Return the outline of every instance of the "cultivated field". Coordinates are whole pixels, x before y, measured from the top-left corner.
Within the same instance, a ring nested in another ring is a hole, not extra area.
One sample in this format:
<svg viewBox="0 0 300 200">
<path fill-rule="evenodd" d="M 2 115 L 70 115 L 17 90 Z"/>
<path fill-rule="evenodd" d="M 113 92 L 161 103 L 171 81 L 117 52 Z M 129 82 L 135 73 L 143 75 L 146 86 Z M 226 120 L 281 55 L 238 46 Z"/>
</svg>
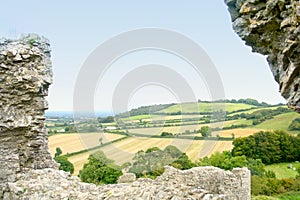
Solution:
<svg viewBox="0 0 300 200">
<path fill-rule="evenodd" d="M 231 137 L 232 135 L 233 132 L 235 136 L 235 138 L 242 137 L 246 137 L 260 131 L 263 131 L 264 129 L 248 128 L 238 128 L 236 129 L 224 130 L 217 132 L 214 133 L 216 134 L 218 134 L 222 137 Z"/>
<path fill-rule="evenodd" d="M 205 156 L 209 156 L 214 153 L 232 149 L 232 141 L 198 140 L 193 140 L 169 138 L 129 137 L 125 139 L 100 148 L 94 151 L 102 150 L 108 158 L 116 161 L 119 165 L 132 160 L 135 153 L 140 150 L 145 150 L 152 147 L 158 147 L 162 149 L 169 145 L 177 146 L 180 150 L 184 152 L 194 161 Z M 260 131 L 277 129 L 288 130 L 288 127 L 292 120 L 300 116 L 299 114 L 292 112 L 273 116 L 275 117 L 255 126 L 252 125 L 252 120 L 247 120 L 243 118 L 236 120 L 214 123 L 163 127 L 143 128 L 127 129 L 131 133 L 146 135 L 159 135 L 163 132 L 167 132 L 175 134 L 178 133 L 192 132 L 199 129 L 203 126 L 209 126 L 213 128 L 220 127 L 229 127 L 233 125 L 239 125 L 244 124 L 249 126 L 245 128 L 239 128 L 212 132 L 213 137 L 217 135 L 224 137 L 231 138 L 233 133 L 235 138 L 248 136 Z M 70 133 L 66 134 L 57 134 L 49 137 L 49 147 L 52 155 L 54 155 L 56 147 L 60 147 L 64 154 L 78 151 L 94 147 L 99 146 L 102 138 L 102 143 L 106 143 L 124 137 L 123 135 L 108 133 L 81 133 L 79 134 Z M 199 115 L 139 115 L 122 119 L 123 121 L 130 122 L 165 120 L 196 118 L 202 117 Z M 279 107 L 260 108 L 255 106 L 237 103 L 226 103 L 224 108 L 220 108 L 223 104 L 213 102 L 213 106 L 230 112 L 243 109 L 254 108 L 250 110 L 235 113 L 233 114 L 251 113 L 257 110 L 264 109 L 275 109 Z M 86 152 L 79 154 L 67 158 L 74 164 L 75 170 L 75 175 L 77 175 L 92 152 Z M 212 103 L 198 103 L 200 110 L 196 112 L 212 112 Z M 161 111 L 169 113 L 181 111 L 180 105 L 173 105 Z M 188 103 L 182 104 L 183 112 L 195 112 L 194 106 Z M 115 123 L 103 124 L 105 126 L 115 126 Z M 189 121 L 183 123 L 194 123 Z M 194 135 L 201 136 L 200 133 Z"/>
<path fill-rule="evenodd" d="M 102 142 L 104 143 L 123 137 L 122 135 L 106 133 L 99 132 L 97 133 L 77 133 L 61 134 L 57 134 L 53 135 L 48 138 L 49 142 L 49 149 L 52 155 L 54 156 L 56 148 L 58 147 L 62 149 L 63 154 L 71 153 L 74 152 L 94 147 L 100 145 L 100 140 L 98 139 L 103 138 Z"/>
<path fill-rule="evenodd" d="M 145 150 L 152 147 L 158 147 L 162 149 L 169 145 L 177 146 L 180 150 L 185 151 L 190 158 L 194 161 L 202 157 L 208 156 L 215 152 L 221 152 L 225 150 L 232 150 L 232 141 L 219 141 L 199 140 L 195 140 L 172 139 L 168 138 L 164 139 L 158 138 L 140 138 L 132 137 L 121 141 L 104 147 L 97 150 L 102 150 L 109 159 L 115 160 L 117 164 L 122 164 L 131 161 L 135 153 L 140 150 Z M 75 170 L 74 174 L 77 175 L 79 171 L 87 161 L 89 154 L 94 152 L 87 152 L 85 153 L 69 157 L 70 162 L 74 163 Z"/>
<path fill-rule="evenodd" d="M 129 129 L 127 130 L 131 133 L 140 134 L 155 135 L 159 135 L 163 132 L 169 132 L 174 134 L 181 133 L 185 133 L 183 132 L 188 131 L 192 132 L 195 130 L 197 130 L 204 126 L 217 127 L 223 127 L 227 126 L 245 124 L 250 124 L 253 122 L 252 121 L 244 119 L 241 119 L 237 120 L 233 120 L 222 122 L 213 123 L 207 124 L 199 124 L 191 125 L 177 126 L 163 127 L 143 128 L 133 129 Z"/>
</svg>

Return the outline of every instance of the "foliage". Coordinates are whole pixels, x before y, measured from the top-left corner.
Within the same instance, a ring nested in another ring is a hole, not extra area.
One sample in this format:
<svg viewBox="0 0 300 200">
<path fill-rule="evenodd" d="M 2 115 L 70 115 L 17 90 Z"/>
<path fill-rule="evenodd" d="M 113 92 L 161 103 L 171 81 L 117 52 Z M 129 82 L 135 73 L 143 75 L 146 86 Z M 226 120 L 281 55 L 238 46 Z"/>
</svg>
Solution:
<svg viewBox="0 0 300 200">
<path fill-rule="evenodd" d="M 275 116 L 281 114 L 289 112 L 291 112 L 291 110 L 287 108 L 281 107 L 276 108 L 278 109 L 264 109 L 258 110 L 250 114 L 247 114 L 246 117 L 248 120 L 251 119 L 253 120 L 253 125 L 256 125 L 261 123 L 267 120 L 271 119 Z"/>
<path fill-rule="evenodd" d="M 60 165 L 59 169 L 64 171 L 69 172 L 72 174 L 74 173 L 74 165 L 70 162 L 66 156 L 56 156 L 54 159 L 56 162 L 60 164 Z"/>
<path fill-rule="evenodd" d="M 53 157 L 57 157 L 61 155 L 62 153 L 62 152 L 61 148 L 57 147 L 56 150 L 55 156 Z"/>
<path fill-rule="evenodd" d="M 130 167 L 129 172 L 134 173 L 135 173 L 137 177 L 147 177 L 154 178 L 162 174 L 164 170 L 164 166 L 167 165 L 171 165 L 177 168 L 182 169 L 188 169 L 194 166 L 194 165 L 187 155 L 183 153 L 177 148 L 174 146 L 168 146 L 163 150 L 162 150 L 156 147 L 150 148 L 145 151 L 142 150 L 137 152 L 134 157 L 133 160 L 132 166 Z"/>
<path fill-rule="evenodd" d="M 239 138 L 235 139 L 233 143 L 234 147 L 232 151 L 234 156 L 239 156 L 244 155 L 248 158 L 261 159 L 264 164 L 269 164 L 283 162 L 289 162 L 296 161 L 300 159 L 300 138 L 290 135 L 283 131 L 276 131 L 272 132 L 266 131 L 266 132 L 262 131 L 250 136 L 243 138 Z"/>
<path fill-rule="evenodd" d="M 221 168 L 227 170 L 232 170 L 233 168 L 240 167 L 244 167 L 244 166 L 248 167 L 252 174 L 259 175 L 257 176 L 262 176 L 265 174 L 264 165 L 261 161 L 262 160 L 247 159 L 246 156 L 232 156 L 231 152 L 227 151 L 225 151 L 221 153 L 217 152 L 213 154 L 208 158 L 209 157 L 205 157 L 203 158 L 198 160 L 197 165 L 200 166 L 213 166 Z"/>
<path fill-rule="evenodd" d="M 196 132 L 201 133 L 202 137 L 206 137 L 210 136 L 212 131 L 210 127 L 208 126 L 203 126 Z"/>
<path fill-rule="evenodd" d="M 60 164 L 60 165 L 59 169 L 64 171 L 69 172 L 72 174 L 74 173 L 74 167 L 72 163 L 67 160 L 69 159 L 65 156 L 60 156 L 62 155 L 62 151 L 61 148 L 57 147 L 56 150 L 56 152 L 54 158 L 55 161 Z"/>
<path fill-rule="evenodd" d="M 78 131 L 83 132 L 97 132 L 98 130 L 96 126 L 92 124 L 86 124 L 77 128 L 80 130 Z"/>
<path fill-rule="evenodd" d="M 184 152 L 182 155 L 181 155 L 174 161 L 173 162 L 171 165 L 174 167 L 178 169 L 185 170 L 185 169 L 189 169 L 195 166 L 195 165 Z"/>
<path fill-rule="evenodd" d="M 293 191 L 299 191 L 300 189 L 300 178 L 295 178 L 283 179 L 279 180 L 274 178 L 260 177 L 256 176 L 252 176 L 251 179 L 251 191 L 252 195 L 266 195 L 268 196 L 280 194 Z"/>
<path fill-rule="evenodd" d="M 162 132 L 161 135 L 163 137 L 167 137 L 170 136 L 168 137 L 173 136 L 173 134 L 169 132 Z"/>
<path fill-rule="evenodd" d="M 121 168 L 120 166 L 115 165 L 113 161 L 107 158 L 103 152 L 101 151 L 97 151 L 97 152 L 89 156 L 88 160 L 89 162 L 85 164 L 84 163 L 83 169 L 79 172 L 79 176 L 83 182 L 93 183 L 97 185 L 102 184 L 107 184 L 116 183 L 118 179 L 118 177 L 122 175 Z"/>
<path fill-rule="evenodd" d="M 115 121 L 114 117 L 112 116 L 108 116 L 103 118 L 99 117 L 98 120 L 98 122 L 101 123 L 111 123 Z"/>
<path fill-rule="evenodd" d="M 290 124 L 288 128 L 290 129 L 288 130 L 293 130 L 291 131 L 296 130 L 300 130 L 300 118 L 297 118 L 293 120 L 291 124 Z"/>
</svg>

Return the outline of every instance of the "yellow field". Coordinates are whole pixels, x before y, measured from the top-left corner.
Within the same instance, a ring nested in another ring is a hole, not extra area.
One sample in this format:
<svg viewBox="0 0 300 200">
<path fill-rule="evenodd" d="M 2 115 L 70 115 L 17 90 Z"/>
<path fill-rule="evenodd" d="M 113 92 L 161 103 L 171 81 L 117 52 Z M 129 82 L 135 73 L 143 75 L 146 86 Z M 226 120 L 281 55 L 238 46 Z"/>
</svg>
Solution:
<svg viewBox="0 0 300 200">
<path fill-rule="evenodd" d="M 100 145 L 99 138 L 103 138 L 102 142 L 104 143 L 123 137 L 125 137 L 121 135 L 100 132 L 96 133 L 79 133 L 61 134 L 57 134 L 53 135 L 48 138 L 49 142 L 49 149 L 51 153 L 52 156 L 54 156 L 56 147 L 60 147 L 63 153 L 64 154 L 78 151 L 94 147 Z"/>
<path fill-rule="evenodd" d="M 131 161 L 135 153 L 140 150 L 145 150 L 152 147 L 158 147 L 162 149 L 169 145 L 173 145 L 178 147 L 181 150 L 187 153 L 188 156 L 194 161 L 202 157 L 208 156 L 215 152 L 221 152 L 225 150 L 232 150 L 232 141 L 218 141 L 200 140 L 196 140 L 172 139 L 168 138 L 164 139 L 158 138 L 140 138 L 132 137 L 115 143 L 111 145 L 106 146 L 97 150 L 102 150 L 109 159 L 115 160 L 116 164 L 120 165 L 126 162 Z M 89 154 L 94 152 L 88 152 L 82 154 L 69 157 L 70 162 L 74 163 L 75 170 L 74 174 L 77 175 L 79 171 L 87 161 Z"/>
<path fill-rule="evenodd" d="M 249 128 L 236 128 L 238 129 L 224 130 L 223 130 L 219 132 L 216 132 L 222 137 L 232 137 L 232 133 L 236 134 L 235 135 L 235 138 L 242 137 L 246 137 L 260 131 L 263 131 L 263 129 Z"/>
</svg>

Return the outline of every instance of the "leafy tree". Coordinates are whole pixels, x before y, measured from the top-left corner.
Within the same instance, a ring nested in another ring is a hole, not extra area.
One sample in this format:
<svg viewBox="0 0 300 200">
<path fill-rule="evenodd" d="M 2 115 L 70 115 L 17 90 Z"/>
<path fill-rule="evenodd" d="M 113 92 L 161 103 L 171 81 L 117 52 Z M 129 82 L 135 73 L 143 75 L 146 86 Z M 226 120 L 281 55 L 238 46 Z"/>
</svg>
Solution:
<svg viewBox="0 0 300 200">
<path fill-rule="evenodd" d="M 248 167 L 248 168 L 251 172 L 251 174 L 260 176 L 264 176 L 265 172 L 264 168 L 264 164 L 260 160 L 248 159 L 244 156 L 232 156 L 231 152 L 227 151 L 225 151 L 221 153 L 217 152 L 211 155 L 209 158 L 207 157 L 200 159 L 197 164 L 199 166 L 213 166 L 221 168 L 227 170 L 232 170 L 233 168 L 240 167 Z"/>
<path fill-rule="evenodd" d="M 177 168 L 182 169 L 188 169 L 194 166 L 194 165 L 188 157 L 187 155 L 182 153 L 179 149 L 174 146 L 169 145 L 171 146 L 167 146 L 164 150 L 162 150 L 156 147 L 150 148 L 145 151 L 140 151 L 135 154 L 132 165 L 129 170 L 129 172 L 135 173 L 137 177 L 141 177 L 144 176 L 152 178 L 154 178 L 157 176 L 162 174 L 164 170 L 164 166 L 169 165 L 171 165 Z"/>
<path fill-rule="evenodd" d="M 99 117 L 98 119 L 99 123 L 111 123 L 115 121 L 114 117 L 112 116 L 108 116 L 104 118 Z"/>
<path fill-rule="evenodd" d="M 295 118 L 297 119 L 294 119 L 291 123 L 288 128 L 290 129 L 288 130 L 293 130 L 291 131 L 296 130 L 300 130 L 300 118 Z"/>
<path fill-rule="evenodd" d="M 195 166 L 195 165 L 184 152 L 183 154 L 178 157 L 171 165 L 174 167 L 182 170 L 189 169 Z"/>
<path fill-rule="evenodd" d="M 248 159 L 244 156 L 241 156 L 233 157 L 229 151 L 225 151 L 221 153 L 219 152 L 217 152 L 213 154 L 208 158 L 208 157 L 203 158 L 198 161 L 198 166 L 213 166 L 228 170 L 231 170 L 236 167 L 242 167 L 246 166 L 247 160 Z"/>
<path fill-rule="evenodd" d="M 211 134 L 211 130 L 209 126 L 203 126 L 199 129 L 201 130 L 198 130 L 199 134 L 200 132 L 202 136 L 205 137 L 212 135 Z"/>
<path fill-rule="evenodd" d="M 107 158 L 103 152 L 101 151 L 97 151 L 97 152 L 89 156 L 88 160 L 89 162 L 85 164 L 84 163 L 83 169 L 79 172 L 79 176 L 83 182 L 93 183 L 98 185 L 99 184 L 107 184 L 116 183 L 118 179 L 118 177 L 122 175 L 121 168 L 120 166 L 115 165 L 113 161 Z"/>
<path fill-rule="evenodd" d="M 164 151 L 167 155 L 168 154 L 173 158 L 178 158 L 184 153 L 180 151 L 177 147 L 171 145 L 167 145 L 169 146 L 165 147 Z"/>
<path fill-rule="evenodd" d="M 56 156 L 54 159 L 56 162 L 60 164 L 60 165 L 59 169 L 64 171 L 69 172 L 72 174 L 74 173 L 74 167 L 72 163 L 68 160 L 66 156 Z"/>
<path fill-rule="evenodd" d="M 173 134 L 169 132 L 162 132 L 161 135 L 163 137 L 169 136 L 173 136 Z"/>
<path fill-rule="evenodd" d="M 74 173 L 74 167 L 72 163 L 68 161 L 67 157 L 65 156 L 60 156 L 62 155 L 62 151 L 61 148 L 57 147 L 56 150 L 56 152 L 54 158 L 55 161 L 60 164 L 60 165 L 59 169 L 64 171 L 69 172 L 72 174 Z"/>
<path fill-rule="evenodd" d="M 56 152 L 54 157 L 57 157 L 61 155 L 62 153 L 62 151 L 60 147 L 57 147 L 56 150 Z"/>
<path fill-rule="evenodd" d="M 261 159 L 264 164 L 269 164 L 283 162 L 288 162 L 295 161 L 299 160 L 300 156 L 300 138 L 290 135 L 283 131 L 277 131 L 271 132 L 269 131 L 265 132 L 261 131 L 253 135 L 243 138 L 239 138 L 235 139 L 233 143 L 234 147 L 232 151 L 233 156 L 239 156 L 244 155 L 248 158 Z"/>
</svg>

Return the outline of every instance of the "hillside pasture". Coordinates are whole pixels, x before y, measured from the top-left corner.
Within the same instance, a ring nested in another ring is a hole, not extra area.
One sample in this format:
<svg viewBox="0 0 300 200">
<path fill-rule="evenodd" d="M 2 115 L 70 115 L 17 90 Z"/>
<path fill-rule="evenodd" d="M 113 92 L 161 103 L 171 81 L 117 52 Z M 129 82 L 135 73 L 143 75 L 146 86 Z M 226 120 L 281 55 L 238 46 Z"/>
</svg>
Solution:
<svg viewBox="0 0 300 200">
<path fill-rule="evenodd" d="M 276 178 L 280 179 L 285 178 L 294 178 L 298 175 L 297 171 L 295 171 L 292 169 L 288 168 L 288 165 L 291 164 L 292 164 L 292 166 L 296 168 L 296 169 L 300 167 L 300 163 L 298 162 L 293 162 L 291 163 L 283 163 L 268 165 L 264 168 L 267 170 L 273 171 L 276 175 Z"/>
<path fill-rule="evenodd" d="M 288 112 L 290 113 L 279 114 L 281 115 L 274 116 L 274 118 L 267 120 L 258 125 L 254 126 L 254 128 L 272 130 L 281 130 L 288 131 L 288 127 L 294 119 L 299 118 L 300 118 L 300 114 L 299 114 L 295 112 Z"/>
<path fill-rule="evenodd" d="M 198 109 L 197 106 L 195 103 L 185 103 L 171 106 L 158 112 L 159 113 L 172 113 L 181 112 L 186 113 L 205 112 L 210 112 L 214 111 L 223 110 L 227 112 L 231 112 L 239 110 L 246 109 L 256 108 L 257 106 L 240 103 L 209 103 L 199 102 L 198 105 Z"/>
<path fill-rule="evenodd" d="M 233 125 L 237 125 L 244 124 L 250 125 L 252 122 L 252 121 L 244 119 L 239 119 L 237 120 L 232 120 L 228 121 L 211 123 L 205 124 L 197 124 L 191 125 L 177 126 L 161 127 L 145 128 L 129 129 L 127 130 L 131 133 L 139 134 L 154 135 L 159 135 L 163 132 L 169 132 L 175 134 L 179 133 L 183 133 L 187 131 L 194 132 L 192 131 L 197 130 L 204 126 L 214 127 L 225 127 Z"/>
</svg>

